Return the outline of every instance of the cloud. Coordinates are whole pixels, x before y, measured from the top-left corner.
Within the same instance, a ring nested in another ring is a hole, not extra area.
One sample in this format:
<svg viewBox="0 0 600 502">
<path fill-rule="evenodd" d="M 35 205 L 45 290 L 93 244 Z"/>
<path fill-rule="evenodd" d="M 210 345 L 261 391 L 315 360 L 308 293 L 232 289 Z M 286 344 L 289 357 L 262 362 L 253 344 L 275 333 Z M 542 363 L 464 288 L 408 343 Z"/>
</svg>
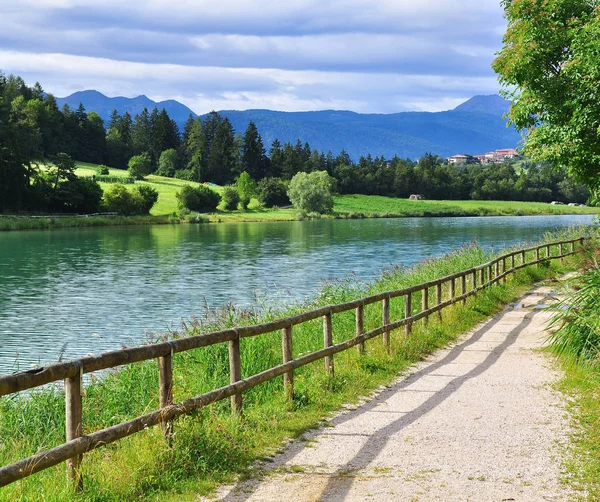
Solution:
<svg viewBox="0 0 600 502">
<path fill-rule="evenodd" d="M 289 110 L 329 108 L 349 108 L 357 111 L 392 112 L 409 109 L 437 110 L 452 106 L 472 95 L 497 92 L 498 85 L 489 65 L 500 46 L 505 24 L 497 0 L 351 0 L 341 1 L 291 0 L 284 2 L 269 0 L 183 1 L 51 0 L 22 0 L 17 3 L 0 0 L 0 16 L 4 22 L 0 37 L 0 68 L 21 75 L 29 81 L 39 80 L 47 90 L 59 95 L 90 87 L 110 95 L 138 95 L 179 99 L 199 113 L 211 109 L 256 107 Z"/>
</svg>

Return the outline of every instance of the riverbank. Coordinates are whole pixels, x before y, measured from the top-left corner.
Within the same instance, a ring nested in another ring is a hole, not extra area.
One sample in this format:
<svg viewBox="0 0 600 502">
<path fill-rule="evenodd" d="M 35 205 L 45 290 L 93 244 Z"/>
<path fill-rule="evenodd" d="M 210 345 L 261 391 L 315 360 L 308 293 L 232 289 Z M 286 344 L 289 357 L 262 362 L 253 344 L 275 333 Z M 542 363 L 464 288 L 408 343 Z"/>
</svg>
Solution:
<svg viewBox="0 0 600 502">
<path fill-rule="evenodd" d="M 419 322 L 408 339 L 401 333 L 393 334 L 393 352 L 388 355 L 377 340 L 367 343 L 367 353 L 360 358 L 355 350 L 336 355 L 336 376 L 332 379 L 326 378 L 321 364 L 306 366 L 296 373 L 296 397 L 291 405 L 286 404 L 279 381 L 270 382 L 245 394 L 245 414 L 243 419 L 231 419 L 227 402 L 220 402 L 176 423 L 173 449 L 168 448 L 160 438 L 160 430 L 154 429 L 86 455 L 83 470 L 85 493 L 77 496 L 70 492 L 64 481 L 64 466 L 59 466 L 3 489 L 0 495 L 1 500 L 34 499 L 52 495 L 53 500 L 123 500 L 157 498 L 164 500 L 183 500 L 209 491 L 217 484 L 231 480 L 247 471 L 255 460 L 274 453 L 287 438 L 300 436 L 308 429 L 317 426 L 323 417 L 396 378 L 399 373 L 437 348 L 445 345 L 522 294 L 532 283 L 578 267 L 581 259 L 576 257 L 563 263 L 557 260 L 545 266 L 528 267 L 510 276 L 507 283 L 484 291 L 476 297 L 445 311 L 443 324 L 431 319 L 427 330 Z M 394 269 L 372 284 L 338 283 L 326 287 L 311 301 L 301 305 L 263 312 L 232 309 L 217 313 L 208 321 L 197 320 L 189 324 L 186 330 L 169 336 L 203 333 L 234 325 L 251 324 L 293 314 L 313 307 L 347 301 L 364 296 L 420 283 L 485 262 L 492 256 L 478 247 L 470 246 L 437 260 L 430 260 L 407 270 Z M 11 438 L 0 445 L 0 463 L 4 464 L 64 441 L 64 397 L 59 391 L 50 389 L 33 395 L 33 399 L 0 399 L 0 437 Z M 139 415 L 157 407 L 156 364 L 133 364 L 88 386 L 84 400 L 84 434 Z M 228 383 L 227 346 L 215 347 L 179 354 L 174 357 L 176 402 Z M 245 339 L 242 345 L 242 361 L 245 375 L 255 374 L 281 360 L 281 338 L 279 332 L 267 336 Z M 294 353 L 303 354 L 320 348 L 322 323 L 316 322 L 294 331 Z M 354 336 L 354 316 L 350 314 L 335 319 L 334 335 L 336 343 Z M 377 307 L 365 309 L 365 330 L 380 324 L 381 313 Z M 392 318 L 403 317 L 402 304 L 392 302 Z M 547 237 L 552 240 L 567 237 L 563 234 Z"/>
<path fill-rule="evenodd" d="M 529 202 L 507 201 L 414 201 L 378 196 L 354 195 L 343 195 L 334 198 L 334 214 L 320 216 L 324 219 L 402 218 L 417 217 L 466 217 L 489 216 L 517 216 L 599 214 L 600 208 L 590 207 L 577 207 Z M 254 199 L 248 209 L 232 211 L 220 210 L 214 213 L 206 214 L 193 213 L 185 216 L 179 216 L 174 212 L 170 214 L 142 216 L 60 216 L 35 217 L 19 216 L 0 216 L 0 231 L 64 228 L 71 227 L 95 227 L 106 226 L 201 223 L 294 221 L 300 219 L 295 208 L 280 208 L 267 209 L 261 207 Z"/>
</svg>

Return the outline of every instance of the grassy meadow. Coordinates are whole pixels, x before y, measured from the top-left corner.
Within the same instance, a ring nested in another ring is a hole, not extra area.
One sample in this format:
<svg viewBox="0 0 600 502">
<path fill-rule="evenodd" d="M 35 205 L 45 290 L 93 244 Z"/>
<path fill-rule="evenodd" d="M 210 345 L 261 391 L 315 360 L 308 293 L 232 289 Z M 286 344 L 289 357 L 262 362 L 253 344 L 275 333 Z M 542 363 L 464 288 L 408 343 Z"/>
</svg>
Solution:
<svg viewBox="0 0 600 502">
<path fill-rule="evenodd" d="M 158 426 L 85 455 L 82 471 L 85 490 L 79 494 L 73 492 L 65 480 L 64 466 L 60 465 L 8 486 L 0 491 L 0 500 L 162 500 L 197 500 L 198 495 L 210 493 L 216 485 L 247 475 L 256 459 L 269 459 L 289 438 L 302 438 L 304 432 L 321 424 L 323 420 L 345 404 L 353 402 L 395 379 L 412 364 L 438 348 L 446 345 L 520 296 L 534 283 L 580 267 L 583 258 L 579 254 L 562 262 L 557 260 L 521 270 L 509 277 L 507 283 L 488 288 L 469 300 L 445 310 L 443 323 L 433 315 L 426 329 L 421 321 L 414 325 L 412 336 L 406 337 L 403 330 L 392 333 L 392 352 L 387 354 L 380 338 L 368 341 L 365 355 L 351 349 L 335 356 L 336 376 L 327 377 L 321 360 L 295 371 L 296 394 L 291 404 L 285 401 L 281 377 L 261 385 L 244 394 L 244 416 L 231 418 L 228 398 L 175 422 L 175 435 L 172 448 L 164 444 Z M 159 337 L 156 341 L 212 331 L 237 325 L 252 324 L 294 314 L 315 307 L 348 301 L 368 295 L 417 284 L 486 262 L 493 255 L 472 244 L 439 259 L 428 260 L 408 269 L 391 269 L 370 285 L 348 281 L 328 285 L 311 300 L 303 304 L 243 311 L 233 308 L 218 312 L 208 319 L 194 319 L 175 332 Z M 0 398 L 0 466 L 64 442 L 64 396 L 59 389 L 50 388 L 32 394 Z M 84 395 L 84 434 L 136 417 L 158 407 L 158 374 L 155 361 L 126 366 L 121 371 L 94 378 Z M 174 355 L 174 397 L 177 402 L 229 383 L 227 343 L 179 354 Z M 281 334 L 276 333 L 245 339 L 241 341 L 243 378 L 281 363 Z M 294 328 L 294 357 L 322 348 L 322 321 L 318 319 Z M 355 336 L 354 312 L 333 316 L 334 344 Z M 365 306 L 365 331 L 380 326 L 381 304 Z M 391 301 L 391 316 L 393 320 L 403 317 L 403 299 Z M 546 237 L 551 240 L 575 236 L 566 231 Z M 414 298 L 413 305 L 417 310 L 421 300 Z"/>
</svg>

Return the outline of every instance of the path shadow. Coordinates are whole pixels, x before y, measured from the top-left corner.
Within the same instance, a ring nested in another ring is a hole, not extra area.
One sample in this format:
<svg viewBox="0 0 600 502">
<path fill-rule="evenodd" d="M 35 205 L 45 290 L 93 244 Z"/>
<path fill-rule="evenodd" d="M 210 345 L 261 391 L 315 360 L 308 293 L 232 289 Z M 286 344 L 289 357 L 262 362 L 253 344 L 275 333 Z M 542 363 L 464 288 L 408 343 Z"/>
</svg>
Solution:
<svg viewBox="0 0 600 502">
<path fill-rule="evenodd" d="M 490 368 L 509 347 L 515 343 L 520 333 L 530 324 L 534 314 L 529 312 L 524 319 L 507 334 L 498 333 L 506 338 L 494 348 L 485 359 L 466 374 L 454 377 L 440 390 L 432 391 L 432 395 L 423 403 L 373 434 L 350 460 L 338 468 L 336 472 L 341 474 L 367 467 L 379 454 L 393 436 L 425 415 L 442 403 L 462 386 L 465 382 L 480 375 Z M 342 424 L 374 410 L 381 402 L 386 400 L 394 394 L 417 382 L 424 377 L 453 362 L 467 348 L 477 342 L 498 323 L 505 311 L 477 330 L 465 341 L 456 345 L 440 360 L 428 365 L 382 391 L 365 404 L 356 409 L 338 416 L 328 422 L 334 426 Z M 333 473 L 318 500 L 344 501 L 353 484 L 353 477 Z M 248 500 L 262 481 L 258 479 L 255 485 L 250 488 L 247 481 L 241 481 L 226 495 L 221 499 L 225 502 L 242 502 Z M 293 441 L 276 460 L 278 465 L 284 465 L 306 448 L 302 441 Z"/>
</svg>

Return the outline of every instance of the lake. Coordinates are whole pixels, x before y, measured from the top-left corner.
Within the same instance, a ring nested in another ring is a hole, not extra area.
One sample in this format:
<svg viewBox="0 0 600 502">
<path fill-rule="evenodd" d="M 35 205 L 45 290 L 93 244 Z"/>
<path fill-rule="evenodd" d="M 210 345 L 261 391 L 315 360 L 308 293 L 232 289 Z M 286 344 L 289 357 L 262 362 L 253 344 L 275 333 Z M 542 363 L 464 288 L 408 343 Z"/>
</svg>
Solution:
<svg viewBox="0 0 600 502">
<path fill-rule="evenodd" d="M 379 276 L 383 268 L 392 265 L 409 265 L 426 258 L 440 255 L 476 240 L 484 247 L 502 248 L 513 243 L 534 240 L 555 228 L 590 223 L 594 215 L 568 216 L 376 219 L 360 220 L 325 220 L 294 222 L 114 227 L 0 233 L 0 375 L 58 361 L 61 354 L 64 360 L 138 344 L 187 320 L 193 315 L 202 315 L 206 307 L 217 308 L 230 302 L 242 306 L 260 303 L 301 300 L 319 290 L 324 281 L 352 276 L 361 281 L 370 281 Z"/>
</svg>

